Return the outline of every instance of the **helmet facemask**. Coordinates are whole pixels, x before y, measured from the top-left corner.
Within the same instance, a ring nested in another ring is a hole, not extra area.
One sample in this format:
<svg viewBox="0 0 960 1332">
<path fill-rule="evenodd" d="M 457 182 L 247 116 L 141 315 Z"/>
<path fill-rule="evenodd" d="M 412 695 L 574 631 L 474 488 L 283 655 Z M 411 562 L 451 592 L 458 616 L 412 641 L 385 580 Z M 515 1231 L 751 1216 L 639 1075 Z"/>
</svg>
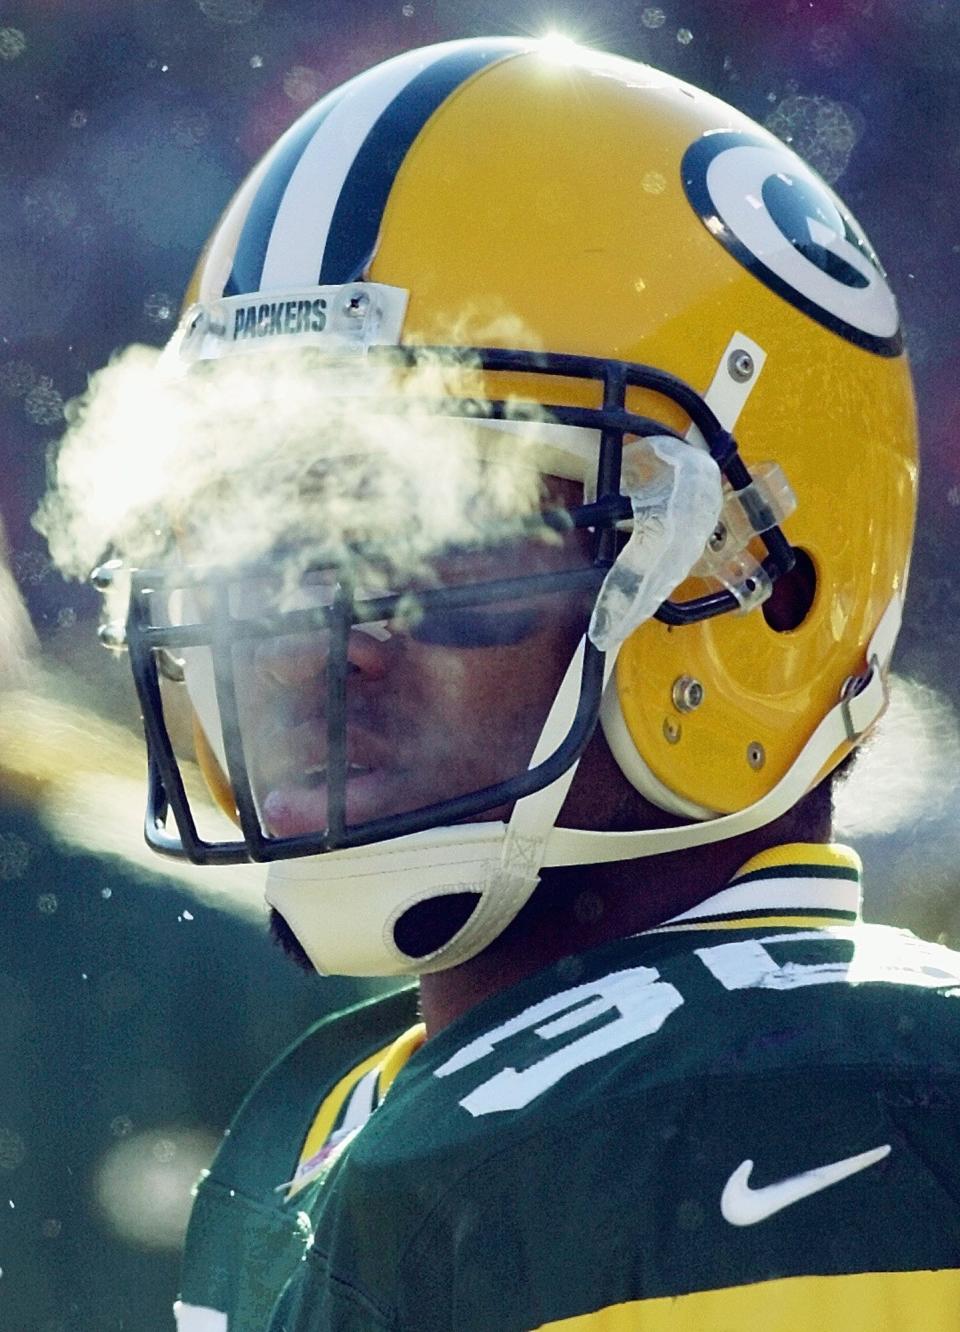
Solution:
<svg viewBox="0 0 960 1332">
<path fill-rule="evenodd" d="M 702 460 L 746 496 L 754 483 L 731 438 L 696 392 L 659 370 L 590 358 L 475 349 L 469 361 L 482 371 L 591 380 L 604 396 L 601 408 L 536 404 L 536 428 L 593 436 L 596 464 L 586 484 L 557 479 L 543 509 L 517 513 L 515 504 L 471 496 L 467 540 L 416 555 L 401 586 L 389 551 L 410 524 L 427 525 L 428 486 L 396 530 L 376 531 L 376 497 L 361 497 L 361 510 L 374 512 L 336 541 L 337 559 L 322 559 L 323 538 L 239 568 L 199 568 L 189 562 L 133 573 L 127 638 L 148 734 L 151 779 L 146 839 L 158 850 L 202 863 L 287 859 L 354 848 L 468 820 L 503 818 L 517 800 L 548 786 L 575 764 L 596 727 L 604 678 L 603 653 L 586 637 L 595 603 L 644 503 L 621 490 L 624 448 L 650 452 L 659 438 L 681 454 L 697 449 L 660 421 L 626 410 L 627 391 L 644 388 L 685 411 L 705 447 Z M 180 661 L 199 728 L 202 765 L 220 772 L 219 790 L 229 790 L 242 838 L 207 838 L 198 829 L 166 722 L 160 674 L 171 657 Z M 658 619 L 680 625 L 736 610 L 790 566 L 792 552 L 769 515 L 748 529 L 737 550 L 761 527 L 765 555 L 750 559 L 751 589 L 723 587 L 718 577 L 681 603 L 666 599 L 653 610 Z M 416 406 L 453 432 L 473 422 L 473 436 L 519 451 L 535 404 L 447 397 Z M 561 679 L 582 644 L 576 705 L 545 753 L 532 761 Z M 376 348 L 368 355 L 386 363 L 428 363 L 441 352 Z M 309 484 L 337 488 L 347 453 L 338 464 L 312 472 Z M 483 460 L 488 491 L 497 492 L 496 461 Z M 491 717 L 476 708 L 481 690 L 490 688 Z M 405 672 L 414 689 L 406 700 L 398 683 Z M 514 719 L 497 732 L 494 715 Z M 672 579 L 683 580 L 694 557 Z"/>
</svg>

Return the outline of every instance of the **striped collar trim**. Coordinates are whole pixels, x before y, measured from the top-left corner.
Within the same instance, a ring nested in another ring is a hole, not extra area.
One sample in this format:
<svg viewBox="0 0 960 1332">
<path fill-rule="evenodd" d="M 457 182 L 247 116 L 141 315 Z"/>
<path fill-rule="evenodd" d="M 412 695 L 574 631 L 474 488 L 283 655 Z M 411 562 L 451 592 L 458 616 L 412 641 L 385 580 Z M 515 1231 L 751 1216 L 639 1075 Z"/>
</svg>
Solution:
<svg viewBox="0 0 960 1332">
<path fill-rule="evenodd" d="M 747 862 L 725 888 L 688 910 L 668 920 L 648 933 L 690 929 L 734 929 L 761 926 L 812 927 L 855 923 L 861 920 L 861 860 L 853 850 L 837 844 L 803 844 L 784 845 L 766 850 Z"/>
</svg>

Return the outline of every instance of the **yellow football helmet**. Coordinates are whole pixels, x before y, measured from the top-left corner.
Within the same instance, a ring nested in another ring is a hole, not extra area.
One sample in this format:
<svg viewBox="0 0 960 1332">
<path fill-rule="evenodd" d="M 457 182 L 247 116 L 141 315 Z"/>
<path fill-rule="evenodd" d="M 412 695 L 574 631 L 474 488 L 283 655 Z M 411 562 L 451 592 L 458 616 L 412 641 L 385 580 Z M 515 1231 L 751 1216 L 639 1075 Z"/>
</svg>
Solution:
<svg viewBox="0 0 960 1332">
<path fill-rule="evenodd" d="M 128 638 L 145 713 L 152 779 L 148 837 L 158 849 L 201 861 L 270 860 L 268 900 L 284 915 L 319 969 L 371 975 L 423 971 L 454 965 L 482 949 L 516 915 L 543 866 L 633 858 L 729 837 L 777 818 L 838 763 L 879 717 L 907 574 L 917 487 L 915 412 L 895 301 L 868 239 L 831 190 L 783 143 L 723 102 L 652 68 L 585 49 L 517 39 L 462 41 L 401 54 L 330 93 L 288 131 L 242 185 L 204 249 L 169 356 L 181 368 L 241 356 L 255 377 L 258 351 L 310 348 L 332 357 L 349 392 L 349 364 L 415 367 L 435 348 L 461 350 L 470 389 L 439 398 L 428 410 L 533 448 L 541 471 L 584 486 L 565 523 L 552 511 L 546 525 L 590 535 L 589 556 L 539 570 L 590 596 L 586 622 L 571 632 L 550 693 L 556 698 L 513 771 L 385 811 L 360 798 L 356 819 L 344 790 L 369 778 L 370 746 L 351 761 L 347 721 L 333 723 L 313 769 L 325 788 L 315 822 L 270 823 L 250 769 L 242 694 L 217 656 L 229 593 L 183 589 L 179 615 L 157 616 L 157 571 L 135 575 Z M 597 718 L 628 781 L 683 826 L 611 834 L 563 828 L 561 805 Z M 163 716 L 157 664 L 165 652 L 184 660 L 199 762 L 221 803 L 241 825 L 241 838 L 212 842 L 198 836 Z M 397 603 L 382 598 L 338 612 L 333 593 L 301 601 L 287 632 L 303 635 L 318 624 L 342 645 L 360 627 L 364 651 L 386 650 Z M 448 936 L 405 947 L 404 919 L 442 897 L 470 899 Z M 789 616 L 774 612 L 781 578 L 802 591 Z M 461 642 L 431 620 L 419 641 Z"/>
</svg>

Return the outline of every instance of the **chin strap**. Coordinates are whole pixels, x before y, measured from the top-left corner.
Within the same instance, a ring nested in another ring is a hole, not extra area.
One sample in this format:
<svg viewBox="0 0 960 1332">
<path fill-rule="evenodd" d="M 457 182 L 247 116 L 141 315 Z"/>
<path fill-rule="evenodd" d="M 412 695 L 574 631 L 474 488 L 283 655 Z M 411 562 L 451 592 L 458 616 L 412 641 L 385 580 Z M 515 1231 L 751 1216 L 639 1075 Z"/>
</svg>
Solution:
<svg viewBox="0 0 960 1332">
<path fill-rule="evenodd" d="M 417 968 L 421 972 L 443 969 L 474 956 L 495 939 L 516 915 L 536 888 L 550 837 L 577 770 L 578 759 L 549 785 L 518 800 L 507 825 L 498 824 L 502 837 L 499 860 L 491 862 L 479 904 L 462 930 L 431 962 Z M 581 639 L 561 683 L 528 766 L 532 768 L 548 758 L 559 746 L 569 730 L 578 704 L 586 640 Z M 603 684 L 605 688 L 612 674 L 616 654 L 611 653 L 605 658 Z"/>
<path fill-rule="evenodd" d="M 576 771 L 576 762 L 550 785 L 517 801 L 508 824 L 494 821 L 454 825 L 320 856 L 272 862 L 267 872 L 266 901 L 281 913 L 317 969 L 325 973 L 365 976 L 419 974 L 449 968 L 479 953 L 506 927 L 535 889 L 547 842 Z M 400 917 L 418 903 L 457 893 L 476 893 L 479 902 L 465 925 L 453 938 L 427 957 L 410 958 L 397 947 L 393 930 Z M 585 644 L 582 639 L 566 670 L 529 764 L 533 768 L 556 750 L 568 732 L 578 705 Z M 604 686 L 613 670 L 613 653 L 605 662 Z"/>
<path fill-rule="evenodd" d="M 867 673 L 849 682 L 840 701 L 819 723 L 790 769 L 766 795 L 741 811 L 672 828 L 624 832 L 598 832 L 554 827 L 548 839 L 542 867 L 601 863 L 642 858 L 725 840 L 768 824 L 794 806 L 813 785 L 841 746 L 860 739 L 873 727 L 887 707 L 889 692 L 885 677 L 902 619 L 902 601 L 896 593 L 885 611 L 867 649 Z"/>
<path fill-rule="evenodd" d="M 869 643 L 866 674 L 851 682 L 839 703 L 820 722 L 789 771 L 767 795 L 742 811 L 673 828 L 614 833 L 557 828 L 554 824 L 576 773 L 576 763 L 551 785 L 518 801 L 509 823 L 483 822 L 450 826 L 325 856 L 274 862 L 268 872 L 266 899 L 283 914 L 318 971 L 365 976 L 419 974 L 450 968 L 481 952 L 503 929 L 531 896 L 542 867 L 599 863 L 640 858 L 718 841 L 764 826 L 787 811 L 808 791 L 840 747 L 863 736 L 876 722 L 888 703 L 885 676 L 901 620 L 901 600 L 895 595 Z M 392 930 L 398 918 L 416 903 L 459 892 L 475 892 L 481 900 L 460 933 L 427 958 L 410 958 L 397 949 Z M 568 668 L 531 761 L 531 767 L 556 748 L 568 729 L 576 704 L 584 644 L 580 645 Z M 616 654 L 606 654 L 605 688 L 609 683 Z"/>
</svg>

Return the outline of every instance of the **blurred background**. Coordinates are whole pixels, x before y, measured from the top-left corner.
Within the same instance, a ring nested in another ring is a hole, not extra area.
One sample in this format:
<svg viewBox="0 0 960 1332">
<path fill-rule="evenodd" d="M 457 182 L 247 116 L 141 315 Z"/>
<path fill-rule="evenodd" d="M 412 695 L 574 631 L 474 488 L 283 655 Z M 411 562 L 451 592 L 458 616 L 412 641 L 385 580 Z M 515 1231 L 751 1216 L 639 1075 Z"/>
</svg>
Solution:
<svg viewBox="0 0 960 1332">
<path fill-rule="evenodd" d="M 960 888 L 956 732 L 960 455 L 953 442 L 960 401 L 960 8 L 949 0 L 591 0 L 179 0 L 25 0 L 0 7 L 0 514 L 8 548 L 0 566 L 0 1321 L 3 1332 L 168 1332 L 190 1186 L 251 1079 L 313 1018 L 367 991 L 364 986 L 300 976 L 265 939 L 257 869 L 169 872 L 141 848 L 143 761 L 129 671 L 95 644 L 96 596 L 59 578 L 29 520 L 43 492 L 48 452 L 64 425 L 64 407 L 114 351 L 132 342 L 162 345 L 175 323 L 181 293 L 207 233 L 250 165 L 312 101 L 353 73 L 404 48 L 466 35 L 557 32 L 652 63 L 721 95 L 792 143 L 841 193 L 868 232 L 899 294 L 917 381 L 925 461 L 917 552 L 893 704 L 881 738 L 860 762 L 841 799 L 841 830 L 862 849 L 868 872 L 867 914 L 960 945 Z"/>
</svg>

